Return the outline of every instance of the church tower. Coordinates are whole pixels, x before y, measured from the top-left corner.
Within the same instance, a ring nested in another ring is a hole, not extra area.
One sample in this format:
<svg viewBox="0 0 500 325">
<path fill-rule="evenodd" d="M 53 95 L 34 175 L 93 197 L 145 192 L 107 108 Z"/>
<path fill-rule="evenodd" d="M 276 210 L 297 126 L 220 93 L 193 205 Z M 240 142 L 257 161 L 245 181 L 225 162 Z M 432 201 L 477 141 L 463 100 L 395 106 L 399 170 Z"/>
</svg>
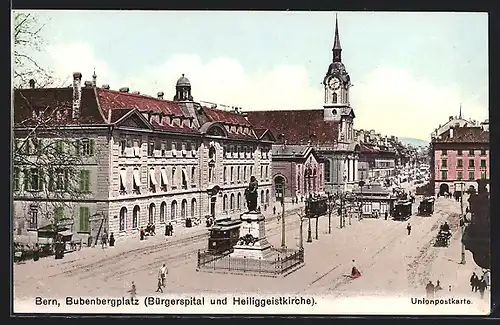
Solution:
<svg viewBox="0 0 500 325">
<path fill-rule="evenodd" d="M 339 33 L 338 20 L 336 16 L 334 40 L 332 52 L 333 52 L 333 58 L 332 62 L 329 66 L 323 81 L 324 91 L 324 121 L 336 121 L 340 123 L 338 142 L 350 142 L 354 141 L 353 119 L 355 118 L 353 110 L 350 106 L 349 99 L 349 90 L 351 86 L 350 77 L 346 70 L 342 60 L 342 50 Z"/>
</svg>

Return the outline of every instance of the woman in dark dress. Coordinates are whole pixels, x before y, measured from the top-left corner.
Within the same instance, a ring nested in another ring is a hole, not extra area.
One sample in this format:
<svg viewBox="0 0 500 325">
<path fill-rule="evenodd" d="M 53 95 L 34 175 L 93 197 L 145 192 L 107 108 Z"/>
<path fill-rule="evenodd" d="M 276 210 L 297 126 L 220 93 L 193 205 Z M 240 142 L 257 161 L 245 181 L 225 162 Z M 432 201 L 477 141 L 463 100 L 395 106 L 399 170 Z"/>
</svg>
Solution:
<svg viewBox="0 0 500 325">
<path fill-rule="evenodd" d="M 36 243 L 34 248 L 33 251 L 33 259 L 34 261 L 38 261 L 39 259 L 39 247 L 38 243 Z"/>
</svg>

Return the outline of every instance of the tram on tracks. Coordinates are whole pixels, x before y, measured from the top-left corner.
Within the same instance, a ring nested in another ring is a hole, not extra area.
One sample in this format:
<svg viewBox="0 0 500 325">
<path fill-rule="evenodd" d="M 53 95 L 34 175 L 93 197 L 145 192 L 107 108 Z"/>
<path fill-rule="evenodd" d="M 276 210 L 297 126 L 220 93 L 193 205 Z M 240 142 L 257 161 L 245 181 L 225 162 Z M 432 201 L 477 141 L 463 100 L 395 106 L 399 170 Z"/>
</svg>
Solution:
<svg viewBox="0 0 500 325">
<path fill-rule="evenodd" d="M 240 237 L 240 228 L 242 221 L 238 220 L 224 219 L 216 222 L 214 226 L 209 229 L 210 235 L 208 242 L 208 251 L 214 254 L 220 254 L 231 249 L 238 241 Z"/>
</svg>

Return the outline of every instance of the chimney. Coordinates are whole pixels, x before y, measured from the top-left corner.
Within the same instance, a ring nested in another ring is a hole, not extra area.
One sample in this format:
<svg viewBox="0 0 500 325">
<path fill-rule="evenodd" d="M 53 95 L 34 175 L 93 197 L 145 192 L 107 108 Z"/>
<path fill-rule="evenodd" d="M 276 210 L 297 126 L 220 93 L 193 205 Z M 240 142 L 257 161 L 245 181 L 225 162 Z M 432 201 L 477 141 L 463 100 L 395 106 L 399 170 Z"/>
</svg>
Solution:
<svg viewBox="0 0 500 325">
<path fill-rule="evenodd" d="M 118 90 L 121 92 L 123 92 L 128 93 L 129 91 L 129 87 L 123 87 Z"/>
<path fill-rule="evenodd" d="M 454 129 L 452 126 L 449 130 L 449 137 L 452 138 L 453 138 L 454 133 Z"/>
<path fill-rule="evenodd" d="M 140 92 L 138 91 L 133 91 L 132 94 L 139 95 L 140 95 Z"/>
<path fill-rule="evenodd" d="M 159 91 L 157 94 L 157 98 L 159 99 L 163 99 L 164 95 L 164 92 L 163 91 Z"/>
<path fill-rule="evenodd" d="M 82 74 L 79 72 L 74 72 L 73 75 L 73 97 L 72 114 L 72 118 L 75 119 L 80 117 L 80 113 L 81 95 L 82 94 L 81 90 L 81 86 Z"/>
<path fill-rule="evenodd" d="M 106 84 L 102 85 L 102 88 L 105 89 L 109 90 L 110 89 L 110 85 Z"/>
<path fill-rule="evenodd" d="M 92 87 L 92 82 L 90 81 L 85 81 L 84 84 L 86 88 Z"/>
<path fill-rule="evenodd" d="M 30 79 L 29 82 L 29 87 L 32 89 L 36 88 L 35 87 L 35 81 L 34 79 Z"/>
</svg>

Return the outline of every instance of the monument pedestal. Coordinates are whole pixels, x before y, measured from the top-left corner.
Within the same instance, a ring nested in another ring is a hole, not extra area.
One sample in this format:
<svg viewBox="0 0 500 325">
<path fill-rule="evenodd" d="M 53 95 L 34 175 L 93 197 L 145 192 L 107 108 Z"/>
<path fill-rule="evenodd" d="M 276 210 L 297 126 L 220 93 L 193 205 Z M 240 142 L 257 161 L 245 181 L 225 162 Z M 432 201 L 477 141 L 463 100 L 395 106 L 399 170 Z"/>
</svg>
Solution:
<svg viewBox="0 0 500 325">
<path fill-rule="evenodd" d="M 260 212 L 254 211 L 246 212 L 239 217 L 242 221 L 240 228 L 240 241 L 233 247 L 234 251 L 231 255 L 231 257 L 235 257 L 257 259 L 265 259 L 273 255 L 272 245 L 267 241 L 265 233 L 265 217 Z"/>
</svg>

